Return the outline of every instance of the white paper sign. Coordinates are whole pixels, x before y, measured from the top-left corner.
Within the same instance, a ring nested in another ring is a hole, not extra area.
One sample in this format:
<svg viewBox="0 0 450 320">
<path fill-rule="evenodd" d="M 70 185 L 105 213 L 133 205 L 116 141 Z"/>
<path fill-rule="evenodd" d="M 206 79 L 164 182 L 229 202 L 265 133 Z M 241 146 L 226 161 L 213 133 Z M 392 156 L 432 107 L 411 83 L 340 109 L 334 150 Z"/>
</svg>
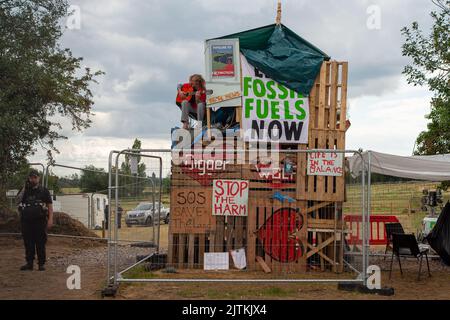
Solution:
<svg viewBox="0 0 450 320">
<path fill-rule="evenodd" d="M 138 157 L 136 156 L 131 155 L 130 158 L 130 168 L 131 174 L 138 174 Z"/>
<path fill-rule="evenodd" d="M 243 95 L 242 98 L 242 133 L 245 141 L 266 141 L 271 142 L 304 144 L 308 143 L 309 111 L 309 102 L 308 97 L 304 97 L 299 93 L 295 92 L 267 77 L 248 63 L 245 57 L 241 54 Z"/>
<path fill-rule="evenodd" d="M 308 175 L 327 176 L 343 176 L 343 153 L 327 152 L 314 152 L 312 153 L 308 153 L 307 172 Z"/>
<path fill-rule="evenodd" d="M 237 269 L 242 270 L 242 269 L 246 268 L 246 257 L 245 250 L 244 248 L 240 248 L 242 249 L 234 250 L 230 251 L 234 265 Z"/>
<path fill-rule="evenodd" d="M 227 252 L 223 253 L 204 253 L 204 270 L 228 270 L 229 268 L 229 254 L 230 253 Z"/>
<path fill-rule="evenodd" d="M 212 214 L 216 216 L 248 216 L 248 199 L 249 181 L 239 180 L 213 180 Z"/>
<path fill-rule="evenodd" d="M 212 94 L 207 96 L 207 107 L 215 109 L 222 107 L 234 107 L 241 104 L 241 75 L 239 39 L 218 39 L 214 40 L 207 40 L 205 44 L 205 73 L 206 86 L 208 90 L 212 90 Z"/>
</svg>

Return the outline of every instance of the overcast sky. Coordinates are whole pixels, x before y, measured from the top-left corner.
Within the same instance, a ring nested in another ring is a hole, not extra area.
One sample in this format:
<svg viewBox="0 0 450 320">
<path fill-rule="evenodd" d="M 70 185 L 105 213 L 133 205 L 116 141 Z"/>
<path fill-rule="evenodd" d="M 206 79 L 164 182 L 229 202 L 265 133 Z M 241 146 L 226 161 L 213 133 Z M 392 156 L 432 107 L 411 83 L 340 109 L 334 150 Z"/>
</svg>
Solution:
<svg viewBox="0 0 450 320">
<path fill-rule="evenodd" d="M 71 49 L 75 56 L 82 56 L 86 66 L 106 72 L 92 88 L 95 95 L 93 126 L 81 134 L 72 132 L 69 124 L 64 132 L 70 139 L 56 144 L 62 153 L 55 156 L 56 162 L 81 167 L 90 164 L 106 168 L 109 150 L 130 147 L 135 137 L 143 140 L 143 148 L 170 148 L 170 129 L 179 124 L 180 112 L 174 104 L 174 89 L 177 83 L 185 80 L 189 74 L 204 72 L 204 40 L 273 23 L 276 12 L 276 0 L 193 0 L 189 1 L 169 0 L 81 0 L 70 2 L 81 9 L 81 29 L 67 30 L 61 44 Z M 352 125 L 347 134 L 347 149 L 364 149 L 410 156 L 417 135 L 426 128 L 425 114 L 429 112 L 430 93 L 424 88 L 409 86 L 401 73 L 409 60 L 401 56 L 401 46 L 404 41 L 399 29 L 416 21 L 428 32 L 431 26 L 430 11 L 434 8 L 430 0 L 351 0 L 341 1 L 284 0 L 282 22 L 292 30 L 318 47 L 334 59 L 349 62 L 349 115 Z M 366 12 L 371 5 L 379 6 L 381 19 L 379 29 L 368 29 L 367 22 L 371 15 Z M 45 152 L 39 151 L 30 161 L 45 161 Z"/>
</svg>

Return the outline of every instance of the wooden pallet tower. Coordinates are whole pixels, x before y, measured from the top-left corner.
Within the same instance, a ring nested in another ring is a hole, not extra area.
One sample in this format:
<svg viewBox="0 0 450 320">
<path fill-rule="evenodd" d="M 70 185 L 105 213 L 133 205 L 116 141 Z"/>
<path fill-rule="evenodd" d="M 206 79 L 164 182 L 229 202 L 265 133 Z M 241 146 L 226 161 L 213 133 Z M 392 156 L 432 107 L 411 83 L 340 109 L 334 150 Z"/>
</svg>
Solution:
<svg viewBox="0 0 450 320">
<path fill-rule="evenodd" d="M 222 253 L 244 248 L 247 269 L 281 274 L 306 272 L 310 270 L 343 272 L 344 233 L 343 206 L 345 199 L 345 173 L 338 175 L 308 175 L 308 155 L 305 150 L 325 149 L 330 150 L 345 150 L 345 134 L 349 124 L 346 120 L 348 63 L 335 61 L 325 57 L 320 68 L 309 95 L 309 115 L 308 142 L 303 144 L 295 143 L 281 144 L 279 156 L 280 163 L 291 163 L 293 170 L 288 176 L 275 174 L 269 175 L 261 174 L 263 167 L 258 163 L 226 163 L 221 157 L 209 164 L 205 155 L 180 155 L 183 160 L 172 163 L 170 208 L 171 212 L 169 232 L 168 263 L 176 268 L 203 268 L 205 253 L 213 252 Z M 216 216 L 212 214 L 213 200 L 213 181 L 218 179 L 244 180 L 249 182 L 248 201 L 248 213 L 244 216 Z M 224 148 L 253 148 L 238 135 L 232 141 L 228 140 Z M 242 105 L 235 104 L 235 121 L 242 124 Z M 259 36 L 263 37 L 265 29 L 256 29 Z M 210 109 L 208 109 L 208 126 L 210 126 Z M 238 157 L 236 152 L 231 160 Z M 282 195 L 282 200 L 276 197 Z"/>
<path fill-rule="evenodd" d="M 342 209 L 345 198 L 345 176 L 307 176 L 307 153 L 281 153 L 280 158 L 293 157 L 296 163 L 295 179 L 291 181 L 284 181 L 282 186 L 276 185 L 276 181 L 260 177 L 258 170 L 254 165 L 228 165 L 225 170 L 214 168 L 202 176 L 199 168 L 196 172 L 190 165 L 173 165 L 171 180 L 171 219 L 169 233 L 169 263 L 178 268 L 203 268 L 204 252 L 225 252 L 245 247 L 248 269 L 278 272 L 300 272 L 309 269 L 343 271 L 343 236 L 344 227 Z M 281 147 L 304 149 L 345 149 L 347 89 L 348 62 L 326 61 L 323 65 L 309 96 L 310 115 L 309 124 L 309 144 L 287 145 Z M 247 217 L 211 217 L 212 193 L 211 187 L 213 179 L 246 179 L 250 181 L 249 204 L 249 213 Z M 283 224 L 283 219 L 295 220 L 293 230 L 278 230 L 279 234 L 273 233 L 274 219 Z M 277 190 L 294 199 L 294 203 L 283 203 L 270 198 L 274 191 L 274 185 Z M 282 237 L 294 238 L 291 243 Z M 298 256 L 293 252 L 299 252 Z"/>
</svg>

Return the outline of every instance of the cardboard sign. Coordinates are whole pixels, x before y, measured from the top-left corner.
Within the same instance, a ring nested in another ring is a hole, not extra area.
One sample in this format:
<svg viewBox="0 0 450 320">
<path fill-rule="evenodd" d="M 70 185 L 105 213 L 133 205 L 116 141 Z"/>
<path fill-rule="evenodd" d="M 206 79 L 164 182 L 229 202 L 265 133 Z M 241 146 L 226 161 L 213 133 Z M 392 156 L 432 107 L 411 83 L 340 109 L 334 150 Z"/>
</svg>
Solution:
<svg viewBox="0 0 450 320">
<path fill-rule="evenodd" d="M 206 188 L 194 188 L 190 189 L 182 188 L 173 188 L 171 194 L 170 219 L 170 233 L 198 233 L 202 234 L 207 233 L 214 229 L 215 224 L 215 220 L 211 215 L 211 190 Z"/>
<path fill-rule="evenodd" d="M 213 180 L 212 214 L 216 216 L 248 216 L 248 201 L 249 181 L 237 180 Z"/>
<path fill-rule="evenodd" d="M 308 154 L 307 169 L 307 175 L 328 176 L 343 176 L 343 153 L 325 152 L 315 152 Z"/>
<path fill-rule="evenodd" d="M 204 270 L 228 270 L 229 268 L 229 253 L 227 252 L 222 253 L 218 252 L 220 253 L 204 253 Z"/>
<path fill-rule="evenodd" d="M 309 101 L 307 97 L 303 97 L 300 93 L 295 92 L 267 77 L 254 67 L 248 63 L 245 57 L 241 54 L 243 95 L 242 96 L 242 132 L 244 140 L 252 142 L 259 141 L 286 143 L 304 144 L 308 143 L 309 109 Z"/>
</svg>

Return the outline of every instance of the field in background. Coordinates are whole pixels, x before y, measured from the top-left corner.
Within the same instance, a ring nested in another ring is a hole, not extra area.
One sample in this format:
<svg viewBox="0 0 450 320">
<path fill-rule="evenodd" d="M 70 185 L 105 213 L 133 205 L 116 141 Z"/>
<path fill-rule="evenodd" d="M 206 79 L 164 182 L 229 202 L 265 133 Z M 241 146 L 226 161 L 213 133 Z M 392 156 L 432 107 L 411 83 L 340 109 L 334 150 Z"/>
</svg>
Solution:
<svg viewBox="0 0 450 320">
<path fill-rule="evenodd" d="M 371 191 L 371 214 L 376 215 L 395 215 L 402 224 L 407 232 L 417 232 L 421 227 L 422 220 L 428 213 L 421 210 L 421 206 L 422 191 L 425 189 L 431 190 L 436 188 L 439 184 L 434 182 L 398 182 L 396 183 L 378 183 L 372 184 Z M 359 185 L 347 185 L 347 201 L 344 205 L 344 214 L 360 214 L 360 209 L 359 202 L 361 197 L 360 195 L 361 189 Z M 443 202 L 450 200 L 450 190 L 443 192 Z"/>
</svg>

